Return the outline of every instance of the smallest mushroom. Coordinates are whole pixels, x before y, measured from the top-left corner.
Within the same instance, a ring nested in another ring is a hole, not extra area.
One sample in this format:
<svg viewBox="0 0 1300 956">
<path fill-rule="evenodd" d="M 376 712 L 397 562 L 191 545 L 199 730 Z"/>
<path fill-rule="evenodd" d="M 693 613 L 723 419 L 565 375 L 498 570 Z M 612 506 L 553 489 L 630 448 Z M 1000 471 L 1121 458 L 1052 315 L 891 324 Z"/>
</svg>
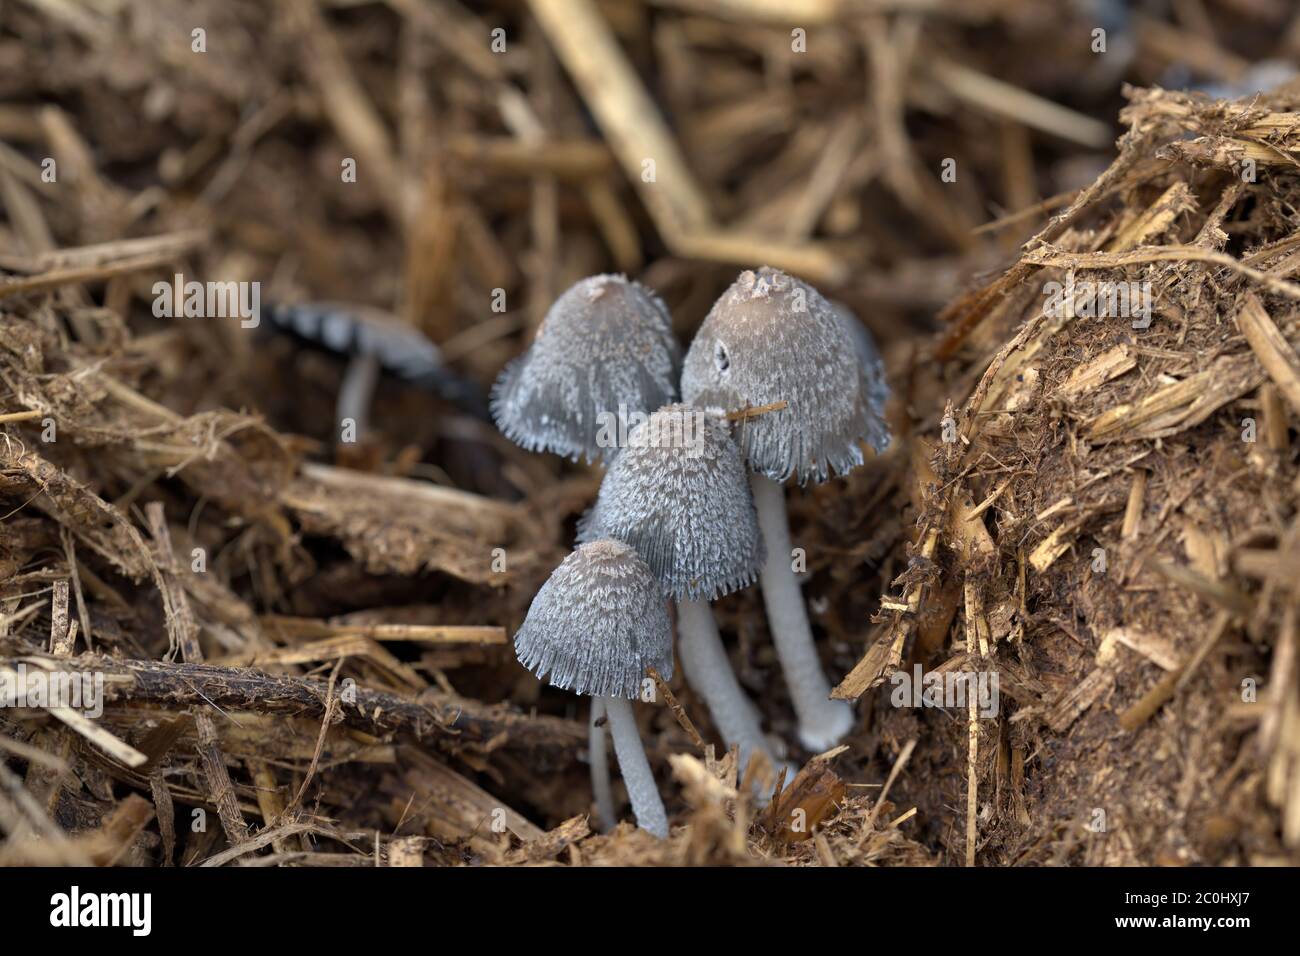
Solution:
<svg viewBox="0 0 1300 956">
<path fill-rule="evenodd" d="M 514 640 L 515 654 L 522 665 L 555 687 L 592 697 L 606 712 L 616 755 L 638 826 L 663 839 L 668 835 L 667 816 L 638 732 L 630 701 L 638 699 L 651 666 L 667 681 L 673 674 L 671 626 L 666 603 L 649 568 L 632 547 L 619 541 L 605 539 L 583 544 L 567 557 L 538 591 Z"/>
</svg>

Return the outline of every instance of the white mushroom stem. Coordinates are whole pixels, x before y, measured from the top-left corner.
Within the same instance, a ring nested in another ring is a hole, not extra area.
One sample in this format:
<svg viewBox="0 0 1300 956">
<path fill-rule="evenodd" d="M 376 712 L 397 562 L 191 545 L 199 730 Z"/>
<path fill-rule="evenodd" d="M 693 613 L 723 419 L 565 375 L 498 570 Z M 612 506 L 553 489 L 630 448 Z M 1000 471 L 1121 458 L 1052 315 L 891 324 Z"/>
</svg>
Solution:
<svg viewBox="0 0 1300 956">
<path fill-rule="evenodd" d="M 753 753 L 760 752 L 766 754 L 774 773 L 779 765 L 761 731 L 754 708 L 740 686 L 728 660 L 709 604 L 704 601 L 685 600 L 677 602 L 678 620 L 678 647 L 685 676 L 692 689 L 704 699 L 714 723 L 728 747 L 738 745 L 742 777 Z"/>
<path fill-rule="evenodd" d="M 380 362 L 374 355 L 363 355 L 352 356 L 346 368 L 336 401 L 336 412 L 341 426 L 346 419 L 352 419 L 355 424 L 355 436 L 359 442 L 369 430 L 370 406 L 380 372 Z"/>
<path fill-rule="evenodd" d="M 751 489 L 767 551 L 760 579 L 770 629 L 798 720 L 800 741 L 811 751 L 822 752 L 836 745 L 852 728 L 854 720 L 853 710 L 847 702 L 829 700 L 830 687 L 818 659 L 801 591 L 792 566 L 791 545 L 783 486 L 756 472 L 751 475 Z"/>
<path fill-rule="evenodd" d="M 602 699 L 594 696 L 591 700 L 591 711 L 589 731 L 589 761 L 593 794 L 598 818 L 602 831 L 608 832 L 616 826 L 617 818 L 612 795 L 606 743 L 606 709 Z"/>
<path fill-rule="evenodd" d="M 603 697 L 603 701 L 622 777 L 639 827 L 660 838 L 668 837 L 668 826 L 666 812 L 656 785 L 635 721 L 630 702 L 623 697 Z"/>
</svg>

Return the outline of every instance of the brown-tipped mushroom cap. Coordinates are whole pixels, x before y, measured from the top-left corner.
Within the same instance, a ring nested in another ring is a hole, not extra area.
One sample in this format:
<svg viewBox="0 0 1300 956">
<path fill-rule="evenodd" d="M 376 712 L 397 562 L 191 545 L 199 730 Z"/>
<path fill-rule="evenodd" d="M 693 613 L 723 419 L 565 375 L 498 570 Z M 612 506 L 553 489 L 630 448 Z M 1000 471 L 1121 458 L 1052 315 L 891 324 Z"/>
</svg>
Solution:
<svg viewBox="0 0 1300 956">
<path fill-rule="evenodd" d="M 766 556 L 743 460 L 722 419 L 685 404 L 662 407 L 630 433 L 628 444 L 615 459 L 603 481 L 595 505 L 579 524 L 579 539 L 617 538 L 635 547 L 673 600 L 710 600 L 753 583 Z"/>
<path fill-rule="evenodd" d="M 555 300 L 528 350 L 504 369 L 493 389 L 490 406 L 497 425 L 506 436 L 524 448 L 595 461 L 613 457 L 616 447 L 600 447 L 601 412 L 616 416 L 622 406 L 627 413 L 646 413 L 676 399 L 681 350 L 672 333 L 669 312 L 658 296 L 640 284 L 617 275 L 598 275 L 581 280 Z"/>
<path fill-rule="evenodd" d="M 858 441 L 880 438 L 875 416 L 864 393 L 857 354 L 848 327 L 825 298 L 808 284 L 766 266 L 757 272 L 745 271 L 715 303 L 693 341 L 685 361 L 682 384 L 685 400 L 697 405 L 736 409 L 786 400 L 787 408 L 747 420 L 738 429 L 737 439 L 752 468 L 778 482 L 795 475 L 801 483 L 849 471 L 864 461 Z"/>
<path fill-rule="evenodd" d="M 513 643 L 518 660 L 532 672 L 554 686 L 580 694 L 638 699 L 647 668 L 653 666 L 666 681 L 673 675 L 671 625 L 666 602 L 650 569 L 632 547 L 620 541 L 600 540 L 581 545 L 556 568 L 535 597 Z"/>
</svg>

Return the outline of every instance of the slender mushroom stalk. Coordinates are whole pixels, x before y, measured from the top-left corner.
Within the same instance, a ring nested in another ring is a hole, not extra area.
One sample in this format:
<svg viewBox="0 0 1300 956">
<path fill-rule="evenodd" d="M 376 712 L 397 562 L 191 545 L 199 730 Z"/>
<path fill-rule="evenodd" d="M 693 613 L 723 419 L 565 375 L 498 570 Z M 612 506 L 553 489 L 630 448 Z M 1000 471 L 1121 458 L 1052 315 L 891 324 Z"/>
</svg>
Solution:
<svg viewBox="0 0 1300 956">
<path fill-rule="evenodd" d="M 737 746 L 742 773 L 755 753 L 764 753 L 775 770 L 780 764 L 762 732 L 753 707 L 740 686 L 731 667 L 712 612 L 706 600 L 688 600 L 677 601 L 678 647 L 686 679 L 693 690 L 703 698 L 714 724 L 728 746 Z"/>
<path fill-rule="evenodd" d="M 846 701 L 829 700 L 831 689 L 818 658 L 799 585 L 791 566 L 791 546 L 783 486 L 760 474 L 752 474 L 751 486 L 761 528 L 767 542 L 767 553 L 760 576 L 761 588 L 776 651 L 789 688 L 799 724 L 801 741 L 811 750 L 820 752 L 832 747 L 850 731 L 854 722 L 853 710 Z"/>
<path fill-rule="evenodd" d="M 630 432 L 626 446 L 609 467 L 594 506 L 579 524 L 579 541 L 610 537 L 625 541 L 637 549 L 677 606 L 679 646 L 687 682 L 705 701 L 714 723 L 728 746 L 738 745 L 742 772 L 755 752 L 764 754 L 775 770 L 778 761 L 760 728 L 756 711 L 735 679 L 708 602 L 753 582 L 763 559 L 763 545 L 740 454 L 722 419 L 686 405 L 670 405 L 658 410 Z"/>
<path fill-rule="evenodd" d="M 606 744 L 606 731 L 607 715 L 603 698 L 592 698 L 589 731 L 589 762 L 593 796 L 602 832 L 608 832 L 616 826 L 617 820 L 611 789 Z"/>
<path fill-rule="evenodd" d="M 617 453 L 618 415 L 645 414 L 676 398 L 682 353 L 672 333 L 669 311 L 653 292 L 622 276 L 600 275 L 581 280 L 561 295 L 549 309 L 528 350 L 504 368 L 491 393 L 491 411 L 501 433 L 530 451 L 546 451 L 591 462 L 606 461 Z"/>
<path fill-rule="evenodd" d="M 666 838 L 669 832 L 666 812 L 658 791 L 637 727 L 630 703 L 625 697 L 610 696 L 603 701 L 609 720 L 610 730 L 624 783 L 639 827 L 661 838 Z"/>
<path fill-rule="evenodd" d="M 794 476 L 800 483 L 819 482 L 863 464 L 862 440 L 881 450 L 890 440 L 881 405 L 887 392 L 879 362 L 862 361 L 846 318 L 809 285 L 776 270 L 745 271 L 714 305 L 691 345 L 684 364 L 682 386 L 687 401 L 704 406 L 734 409 L 787 402 L 785 409 L 742 422 L 736 440 L 755 475 L 750 485 L 768 550 L 760 577 L 769 623 L 798 718 L 800 740 L 811 750 L 822 751 L 836 744 L 853 726 L 853 713 L 848 703 L 829 700 L 830 687 L 819 661 L 793 565 L 793 555 L 781 483 Z"/>
<path fill-rule="evenodd" d="M 590 696 L 607 714 L 619 764 L 638 825 L 657 836 L 668 836 L 666 815 L 628 702 L 639 698 L 650 666 L 669 680 L 673 672 L 671 627 L 666 604 L 651 570 L 627 543 L 606 539 L 581 545 L 554 571 L 536 595 L 513 643 L 519 663 L 555 687 Z"/>
<path fill-rule="evenodd" d="M 369 417 L 371 401 L 379 377 L 380 367 L 378 359 L 370 355 L 356 355 L 351 358 L 345 371 L 336 402 L 336 412 L 339 424 L 350 419 L 355 423 L 356 438 L 359 442 L 369 433 Z"/>
</svg>

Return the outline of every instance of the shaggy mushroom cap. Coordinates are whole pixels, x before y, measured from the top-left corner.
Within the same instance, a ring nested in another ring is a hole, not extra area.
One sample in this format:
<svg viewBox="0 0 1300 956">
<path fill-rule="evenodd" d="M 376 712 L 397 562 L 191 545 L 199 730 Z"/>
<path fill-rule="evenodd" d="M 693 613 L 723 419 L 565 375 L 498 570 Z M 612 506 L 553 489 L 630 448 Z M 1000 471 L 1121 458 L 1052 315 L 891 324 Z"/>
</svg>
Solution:
<svg viewBox="0 0 1300 956">
<path fill-rule="evenodd" d="M 754 582 L 766 555 L 743 459 L 723 419 L 683 403 L 661 408 L 630 432 L 628 444 L 614 461 L 603 480 L 596 503 L 579 524 L 579 540 L 617 538 L 635 547 L 673 600 L 712 600 Z"/>
<path fill-rule="evenodd" d="M 857 352 L 843 318 L 812 286 L 766 266 L 756 272 L 744 271 L 713 306 L 691 345 L 684 364 L 682 387 L 685 400 L 694 404 L 733 410 L 785 400 L 787 408 L 744 421 L 737 429 L 740 446 L 753 469 L 780 483 L 793 475 L 802 483 L 845 473 L 864 462 L 858 440 L 880 440 L 880 427 L 863 387 Z"/>
<path fill-rule="evenodd" d="M 666 681 L 673 673 L 671 626 L 666 602 L 651 571 L 632 547 L 620 541 L 600 540 L 581 545 L 564 560 L 538 591 L 514 640 L 516 657 L 527 669 L 554 686 L 580 694 L 638 699 L 648 667 L 654 667 Z"/>
<path fill-rule="evenodd" d="M 611 458 L 618 448 L 600 446 L 601 413 L 646 413 L 676 399 L 682 351 L 672 334 L 669 311 L 657 295 L 640 284 L 617 275 L 598 275 L 581 280 L 560 296 L 547 313 L 529 350 L 505 367 L 492 390 L 491 410 L 499 429 L 514 442 L 531 451 L 545 451 L 596 461 Z"/>
<path fill-rule="evenodd" d="M 436 345 L 412 326 L 376 309 L 365 306 L 321 302 L 273 306 L 271 320 L 281 328 L 339 354 L 375 357 L 383 368 L 403 378 L 412 379 L 444 368 L 444 361 Z"/>
<path fill-rule="evenodd" d="M 871 332 L 849 308 L 841 303 L 832 301 L 832 305 L 849 330 L 858 358 L 861 380 L 861 385 L 867 408 L 869 432 L 867 440 L 875 450 L 883 450 L 890 442 L 890 431 L 884 415 L 890 392 L 885 374 L 884 363 Z"/>
<path fill-rule="evenodd" d="M 374 359 L 382 369 L 418 387 L 429 390 L 483 418 L 487 417 L 486 403 L 477 384 L 459 375 L 447 365 L 439 348 L 417 329 L 380 309 L 359 305 L 324 302 L 271 305 L 269 312 L 272 325 L 298 338 L 340 355 Z"/>
</svg>

